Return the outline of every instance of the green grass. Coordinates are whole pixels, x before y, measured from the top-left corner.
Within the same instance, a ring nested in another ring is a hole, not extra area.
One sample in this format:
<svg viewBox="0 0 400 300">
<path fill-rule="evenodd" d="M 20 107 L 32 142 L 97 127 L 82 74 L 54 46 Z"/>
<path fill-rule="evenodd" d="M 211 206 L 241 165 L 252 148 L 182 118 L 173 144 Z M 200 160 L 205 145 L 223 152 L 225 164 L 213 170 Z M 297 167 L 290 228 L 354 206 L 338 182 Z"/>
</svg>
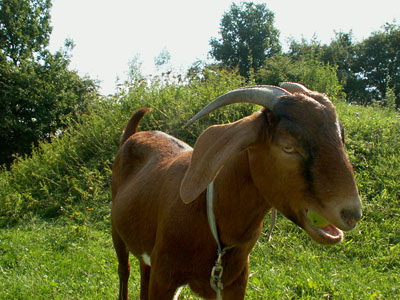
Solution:
<svg viewBox="0 0 400 300">
<path fill-rule="evenodd" d="M 41 145 L 30 158 L 19 158 L 10 171 L 3 169 L 0 174 L 0 299 L 116 299 L 118 294 L 117 261 L 111 241 L 109 216 L 111 163 L 116 152 L 120 134 L 131 113 L 138 107 L 149 105 L 154 109 L 142 122 L 142 130 L 154 128 L 163 130 L 193 144 L 199 133 L 210 124 L 232 121 L 255 110 L 252 106 L 236 105 L 222 109 L 185 130 L 181 127 L 200 107 L 219 94 L 244 84 L 239 77 L 224 73 L 207 75 L 207 82 L 201 78 L 188 84 L 140 84 L 126 90 L 116 97 L 93 104 L 90 113 L 51 143 Z M 400 299 L 400 132 L 400 118 L 397 112 L 375 107 L 352 106 L 336 100 L 339 117 L 344 124 L 347 152 L 353 164 L 363 204 L 364 217 L 356 229 L 346 234 L 345 242 L 332 247 L 323 247 L 313 242 L 305 233 L 280 215 L 270 243 L 263 235 L 251 253 L 249 285 L 245 299 Z M 139 298 L 139 269 L 136 260 L 132 258 L 132 273 L 130 281 L 130 298 Z M 185 288 L 179 299 L 200 299 Z"/>
<path fill-rule="evenodd" d="M 247 292 L 247 299 L 396 299 L 400 293 L 399 250 L 397 245 L 379 245 L 379 252 L 376 248 L 376 241 L 371 241 L 370 245 L 359 245 L 366 240 L 362 233 L 363 223 L 353 232 L 347 235 L 346 242 L 330 248 L 317 245 L 308 238 L 305 233 L 280 216 L 272 240 L 268 244 L 264 237 L 257 243 L 251 255 L 250 276 Z M 113 248 L 109 228 L 99 228 L 83 225 L 77 225 L 73 221 L 59 220 L 55 222 L 47 222 L 33 219 L 29 224 L 0 229 L 0 299 L 116 299 L 118 292 L 117 262 Z M 132 299 L 137 299 L 139 290 L 139 268 L 136 260 L 132 258 L 132 270 L 130 284 L 130 294 Z M 191 293 L 189 289 L 185 288 L 180 299 L 200 299 Z"/>
<path fill-rule="evenodd" d="M 115 299 L 118 276 L 115 270 L 116 263 L 108 230 L 97 230 L 83 225 L 79 226 L 71 222 L 54 222 L 32 221 L 31 223 L 9 228 L 0 229 L 0 237 L 1 241 L 0 250 L 1 255 L 0 262 L 0 299 Z"/>
</svg>

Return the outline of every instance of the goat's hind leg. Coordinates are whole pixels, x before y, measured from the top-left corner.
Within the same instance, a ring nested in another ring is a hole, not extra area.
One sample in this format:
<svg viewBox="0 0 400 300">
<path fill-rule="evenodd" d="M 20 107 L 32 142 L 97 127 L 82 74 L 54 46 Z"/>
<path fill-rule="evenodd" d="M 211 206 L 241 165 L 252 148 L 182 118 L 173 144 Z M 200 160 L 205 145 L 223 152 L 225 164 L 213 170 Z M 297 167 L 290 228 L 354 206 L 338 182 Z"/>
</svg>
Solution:
<svg viewBox="0 0 400 300">
<path fill-rule="evenodd" d="M 125 244 L 116 231 L 113 228 L 112 232 L 112 236 L 114 245 L 117 255 L 119 264 L 118 267 L 118 271 L 120 282 L 119 296 L 119 300 L 129 300 L 128 293 L 128 281 L 130 273 L 129 252 Z"/>
</svg>

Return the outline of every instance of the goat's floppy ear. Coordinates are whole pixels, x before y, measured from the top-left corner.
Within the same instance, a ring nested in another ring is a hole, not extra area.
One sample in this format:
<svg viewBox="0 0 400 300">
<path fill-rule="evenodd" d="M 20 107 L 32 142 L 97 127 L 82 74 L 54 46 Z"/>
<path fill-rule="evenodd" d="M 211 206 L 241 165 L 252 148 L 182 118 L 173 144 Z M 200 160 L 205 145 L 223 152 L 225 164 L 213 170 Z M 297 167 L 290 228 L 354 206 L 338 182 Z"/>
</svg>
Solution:
<svg viewBox="0 0 400 300">
<path fill-rule="evenodd" d="M 263 133 L 263 128 L 265 125 L 265 118 L 261 112 L 249 116 L 233 123 L 222 125 L 215 125 L 210 127 L 201 134 L 195 144 L 190 164 L 181 183 L 180 190 L 181 197 L 184 203 L 189 203 L 194 200 L 205 190 L 207 186 L 216 176 L 218 172 L 229 159 L 253 144 L 260 138 Z"/>
</svg>

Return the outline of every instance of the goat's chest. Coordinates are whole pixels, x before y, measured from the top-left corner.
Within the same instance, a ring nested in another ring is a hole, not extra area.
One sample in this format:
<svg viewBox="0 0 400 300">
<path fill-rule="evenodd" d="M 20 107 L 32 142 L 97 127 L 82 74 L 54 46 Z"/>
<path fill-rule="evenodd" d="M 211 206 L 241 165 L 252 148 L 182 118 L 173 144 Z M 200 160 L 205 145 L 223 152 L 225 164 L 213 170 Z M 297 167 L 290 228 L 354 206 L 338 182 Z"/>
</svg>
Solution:
<svg viewBox="0 0 400 300">
<path fill-rule="evenodd" d="M 222 281 L 225 289 L 230 286 L 243 283 L 242 280 L 247 280 L 248 274 L 248 253 L 246 253 L 241 249 L 229 249 L 222 259 L 223 270 Z M 215 294 L 212 289 L 210 283 L 211 271 L 217 257 L 216 250 L 215 255 L 211 256 L 205 261 L 198 261 L 192 265 L 192 274 L 188 276 L 189 280 L 186 282 L 194 292 L 204 298 L 208 299 Z"/>
</svg>

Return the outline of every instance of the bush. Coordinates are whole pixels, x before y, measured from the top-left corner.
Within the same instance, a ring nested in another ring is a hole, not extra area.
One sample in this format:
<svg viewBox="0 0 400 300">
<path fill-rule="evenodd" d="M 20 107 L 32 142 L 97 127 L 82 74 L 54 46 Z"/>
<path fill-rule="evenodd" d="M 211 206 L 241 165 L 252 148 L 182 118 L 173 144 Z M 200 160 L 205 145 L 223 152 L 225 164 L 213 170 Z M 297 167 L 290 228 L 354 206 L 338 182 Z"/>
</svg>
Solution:
<svg viewBox="0 0 400 300">
<path fill-rule="evenodd" d="M 178 137 L 193 145 L 199 133 L 212 123 L 228 122 L 249 114 L 255 109 L 250 105 L 235 105 L 218 111 L 209 115 L 187 129 L 183 128 L 184 124 L 202 107 L 222 93 L 241 86 L 245 83 L 243 78 L 225 71 L 214 71 L 206 69 L 185 83 L 168 81 L 163 78 L 155 78 L 151 81 L 142 79 L 126 86 L 118 95 L 107 99 L 101 99 L 90 104 L 87 113 L 77 120 L 70 119 L 66 130 L 59 136 L 53 136 L 52 142 L 42 142 L 33 152 L 31 157 L 18 157 L 10 170 L 3 169 L 0 175 L 0 216 L 6 223 L 35 215 L 46 218 L 56 217 L 62 215 L 82 221 L 86 218 L 101 221 L 108 215 L 110 198 L 110 181 L 112 161 L 118 150 L 119 139 L 124 127 L 135 109 L 146 106 L 152 107 L 153 111 L 146 116 L 141 124 L 141 130 L 161 130 Z"/>
<path fill-rule="evenodd" d="M 256 75 L 256 81 L 260 84 L 266 84 L 279 85 L 283 82 L 287 81 L 292 82 L 297 82 L 303 84 L 313 90 L 327 94 L 332 100 L 340 99 L 344 99 L 346 96 L 336 74 L 336 70 L 332 66 L 326 65 L 316 60 L 294 60 L 287 56 L 275 56 L 267 60 L 264 66 Z"/>
<path fill-rule="evenodd" d="M 86 210 L 90 211 L 95 208 L 97 212 L 104 215 L 107 208 L 104 204 L 109 203 L 109 179 L 111 172 L 111 164 L 112 154 L 116 152 L 118 143 L 117 130 L 113 125 L 115 116 L 112 112 L 113 104 L 103 101 L 91 105 L 90 114 L 83 115 L 79 122 L 71 120 L 69 128 L 60 136 L 53 136 L 52 142 L 42 142 L 39 147 L 34 149 L 31 157 L 18 157 L 9 170 L 3 169 L 0 175 L 0 217 L 5 221 L 15 221 L 22 217 L 37 215 L 44 217 L 53 217 L 64 215 L 75 217 L 74 212 L 78 211 L 82 212 Z"/>
</svg>

